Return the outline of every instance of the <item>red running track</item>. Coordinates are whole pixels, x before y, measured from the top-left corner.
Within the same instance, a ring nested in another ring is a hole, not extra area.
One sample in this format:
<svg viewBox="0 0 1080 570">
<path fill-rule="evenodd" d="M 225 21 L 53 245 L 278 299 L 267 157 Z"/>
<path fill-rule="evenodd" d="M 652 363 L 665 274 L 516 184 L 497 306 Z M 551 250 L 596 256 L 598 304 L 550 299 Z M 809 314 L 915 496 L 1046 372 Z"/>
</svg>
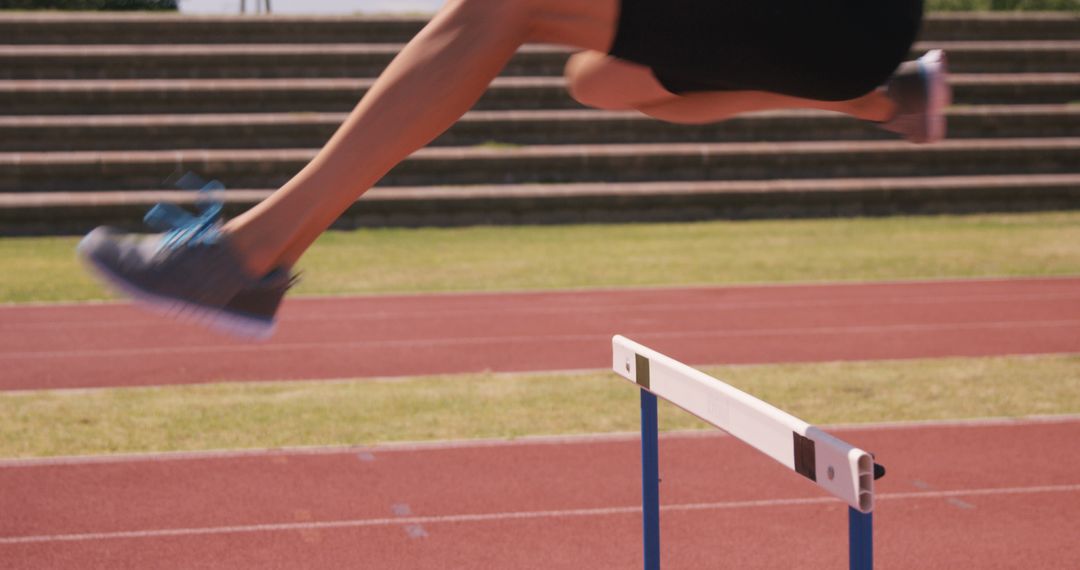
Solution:
<svg viewBox="0 0 1080 570">
<path fill-rule="evenodd" d="M 0 463 L 0 561 L 11 568 L 172 568 L 571 569 L 623 569 L 640 567 L 640 486 L 636 438 L 618 437 L 278 452 L 69 459 Z M 890 471 L 878 484 L 875 551 L 880 568 L 924 569 L 1073 568 L 1080 555 L 1075 526 L 1080 517 L 1080 476 L 1075 469 L 1076 441 L 1080 439 L 1080 417 L 1041 420 L 870 427 L 832 430 L 842 438 L 874 452 Z M 846 506 L 736 440 L 714 433 L 661 438 L 662 549 L 664 568 L 846 568 Z"/>
<path fill-rule="evenodd" d="M 227 380 L 319 379 L 475 372 L 607 368 L 612 334 L 620 333 L 693 364 L 747 363 L 1080 352 L 1080 278 L 1060 278 L 740 287 L 322 298 L 290 299 L 283 308 L 279 333 L 266 343 L 237 342 L 150 315 L 119 303 L 54 306 L 10 306 L 0 308 L 0 390 L 200 383 Z"/>
</svg>

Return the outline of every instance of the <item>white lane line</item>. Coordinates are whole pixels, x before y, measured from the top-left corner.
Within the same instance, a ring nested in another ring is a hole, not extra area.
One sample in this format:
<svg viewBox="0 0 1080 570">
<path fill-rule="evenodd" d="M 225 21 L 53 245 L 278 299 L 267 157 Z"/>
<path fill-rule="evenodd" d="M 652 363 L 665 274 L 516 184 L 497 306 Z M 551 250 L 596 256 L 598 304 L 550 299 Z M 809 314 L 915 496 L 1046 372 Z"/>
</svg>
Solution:
<svg viewBox="0 0 1080 570">
<path fill-rule="evenodd" d="M 661 301 L 663 302 L 580 306 L 566 306 L 565 301 L 558 307 L 535 306 L 527 297 L 517 306 L 499 302 L 496 309 L 482 303 L 471 307 L 428 310 L 414 309 L 395 311 L 377 310 L 369 311 L 364 307 L 356 307 L 356 311 L 345 311 L 319 307 L 307 310 L 312 314 L 283 314 L 282 323 L 313 322 L 368 322 L 377 320 L 430 319 L 434 317 L 476 316 L 478 309 L 488 309 L 505 316 L 576 314 L 631 313 L 692 311 L 723 312 L 738 310 L 880 306 L 889 305 L 942 305 L 1062 301 L 1080 299 L 1080 292 L 1036 292 L 1009 294 L 955 294 L 912 296 L 894 296 L 878 298 L 805 299 L 748 301 L 721 299 L 712 300 L 694 297 L 682 302 Z M 8 327 L 18 330 L 43 330 L 62 329 L 68 332 L 73 328 L 91 329 L 153 326 L 149 319 L 129 318 L 124 320 L 108 319 L 86 320 L 56 320 L 25 322 L 10 321 L 0 325 L 0 331 Z"/>
<path fill-rule="evenodd" d="M 519 317 L 532 315 L 591 314 L 637 314 L 656 312 L 717 312 L 744 311 L 766 309 L 825 308 L 900 305 L 927 305 L 992 304 L 1080 300 L 1080 292 L 1056 293 L 992 294 L 925 296 L 914 297 L 854 298 L 799 300 L 750 301 L 691 298 L 683 302 L 651 302 L 605 305 L 544 307 L 532 305 L 526 298 L 519 306 L 501 306 L 492 310 L 501 315 Z M 484 304 L 472 307 L 426 311 L 419 309 L 400 311 L 375 311 L 358 315 L 338 310 L 322 314 L 287 316 L 283 318 L 283 322 L 326 321 L 362 322 L 376 319 L 385 320 L 420 319 L 429 320 L 433 317 L 476 317 L 478 309 L 485 310 Z"/>
<path fill-rule="evenodd" d="M 563 335 L 513 335 L 460 338 L 406 339 L 395 340 L 294 342 L 249 344 L 154 347 L 131 349 L 99 349 L 44 351 L 24 351 L 0 354 L 0 361 L 85 357 L 98 358 L 176 354 L 239 353 L 257 353 L 315 349 L 330 350 L 344 350 L 402 348 L 445 346 L 459 346 L 532 343 L 609 341 L 610 334 L 567 334 Z M 646 339 L 698 339 L 784 336 L 895 333 L 913 333 L 955 331 L 1015 330 L 1021 328 L 1047 328 L 1080 327 L 1080 320 L 1070 320 L 997 321 L 958 323 L 832 326 L 780 328 L 679 331 L 666 332 L 646 331 L 624 331 L 624 336 Z"/>
<path fill-rule="evenodd" d="M 22 544 L 176 537 L 229 534 L 372 527 L 395 527 L 403 525 L 425 525 L 558 518 L 597 517 L 640 513 L 640 505 L 619 507 L 469 514 L 358 519 L 319 522 L 277 523 L 194 528 L 161 529 L 111 532 L 0 537 L 0 545 L 15 545 Z M 876 500 L 894 501 L 998 495 L 1019 495 L 1080 492 L 1080 484 L 1059 485 L 877 494 Z M 661 512 L 683 512 L 764 508 L 842 503 L 830 497 L 774 499 L 662 505 Z"/>
<path fill-rule="evenodd" d="M 877 290 L 884 288 L 960 287 L 970 289 L 973 284 L 977 287 L 1013 286 L 1017 284 L 1035 288 L 1065 286 L 1080 284 L 1080 275 L 1049 275 L 1036 277 L 1000 276 L 947 278 L 824 280 L 781 282 L 771 281 L 711 284 L 570 287 L 557 290 L 513 289 L 482 291 L 462 291 L 395 293 L 311 294 L 293 296 L 292 300 L 307 303 L 349 301 L 370 301 L 381 304 L 387 300 L 438 299 L 503 300 L 508 297 L 525 296 L 532 298 L 538 296 L 561 295 L 665 293 L 740 292 L 761 290 L 770 292 L 803 289 L 815 290 L 834 289 L 845 295 L 852 289 Z M 98 299 L 82 301 L 54 301 L 0 302 L 0 312 L 17 311 L 28 308 L 58 309 L 87 307 L 122 308 L 131 306 L 129 301 L 117 299 Z M 1044 294 L 1023 292 L 1015 293 L 987 292 L 980 295 L 1013 295 Z M 937 295 L 950 295 L 952 292 L 942 292 Z"/>
<path fill-rule="evenodd" d="M 446 298 L 452 299 L 547 295 L 553 293 L 581 294 L 596 293 L 654 293 L 719 291 L 741 291 L 760 289 L 770 291 L 801 288 L 818 289 L 837 288 L 846 291 L 852 288 L 876 289 L 881 287 L 968 286 L 972 284 L 980 286 L 1011 285 L 1020 284 L 1028 286 L 1043 287 L 1072 284 L 1080 280 L 1080 274 L 1066 275 L 1031 276 L 996 276 L 948 278 L 920 278 L 875 280 L 871 279 L 837 280 L 818 280 L 783 282 L 770 281 L 717 284 L 659 285 L 579 287 L 571 287 L 557 290 L 513 289 L 482 291 L 463 291 L 396 293 L 324 294 L 299 295 L 292 298 L 299 301 L 371 300 L 379 303 L 387 299 Z M 113 299 L 81 301 L 0 302 L 0 312 L 28 308 L 60 308 L 89 306 L 118 307 L 131 306 L 128 301 Z"/>
<path fill-rule="evenodd" d="M 353 446 L 303 446 L 261 449 L 224 449 L 197 451 L 147 452 L 138 453 L 20 458 L 0 458 L 0 469 L 176 461 L 188 461 L 297 456 L 355 455 L 360 462 L 376 461 L 376 454 L 401 453 L 447 450 L 555 445 L 582 445 L 602 443 L 625 443 L 638 441 L 641 433 L 633 432 L 555 435 L 535 435 L 510 438 L 405 441 Z M 854 431 L 886 431 L 941 428 L 958 429 L 977 429 L 991 427 L 1017 427 L 1080 423 L 1080 414 L 1061 414 L 1012 417 L 990 417 L 963 419 L 894 421 L 845 424 L 828 424 L 816 426 L 831 433 Z M 662 440 L 731 437 L 723 431 L 711 428 L 694 430 L 678 430 L 659 434 Z"/>
</svg>

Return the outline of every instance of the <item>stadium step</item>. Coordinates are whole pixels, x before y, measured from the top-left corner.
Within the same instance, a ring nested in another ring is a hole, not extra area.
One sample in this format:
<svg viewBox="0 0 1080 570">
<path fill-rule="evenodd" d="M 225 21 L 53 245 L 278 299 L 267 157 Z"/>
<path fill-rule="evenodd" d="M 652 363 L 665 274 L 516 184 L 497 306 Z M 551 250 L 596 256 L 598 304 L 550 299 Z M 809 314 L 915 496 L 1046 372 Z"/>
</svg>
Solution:
<svg viewBox="0 0 1080 570">
<path fill-rule="evenodd" d="M 736 117 L 721 123 L 698 125 L 677 125 L 654 120 L 636 112 L 613 112 L 582 109 L 562 110 L 473 111 L 467 114 L 432 144 L 440 146 L 695 142 L 737 142 L 774 141 L 896 139 L 870 124 L 837 114 L 800 111 L 779 111 Z M 325 143 L 346 117 L 343 113 L 253 113 L 235 114 L 67 116 L 0 116 L 0 152 L 31 151 L 298 148 L 316 148 Z M 1080 105 L 994 105 L 953 108 L 947 115 L 950 139 L 1009 137 L 1064 137 L 1080 133 Z"/>
<path fill-rule="evenodd" d="M 58 45 L 0 46 L 0 79 L 218 78 L 330 78 L 339 77 L 368 78 L 377 77 L 402 48 L 403 44 L 354 44 L 148 45 L 134 47 L 130 45 Z M 503 75 L 559 75 L 570 52 L 562 48 L 530 45 L 522 47 L 503 71 Z M 1048 50 L 1054 60 L 1066 57 L 1069 47 Z"/>
<path fill-rule="evenodd" d="M 1075 12 L 1042 13 L 1032 12 L 1027 13 L 998 11 L 994 12 L 962 13 L 940 13 L 928 14 L 924 21 L 920 35 L 924 39 L 932 39 L 936 41 L 975 41 L 983 39 L 990 39 L 1002 41 L 1029 39 L 1049 39 L 1075 40 L 1080 37 L 1080 16 Z"/>
<path fill-rule="evenodd" d="M 336 223 L 338 228 L 396 226 L 654 221 L 830 216 L 878 216 L 882 215 L 1063 209 L 1074 207 L 1080 199 L 1080 174 L 1016 175 L 779 180 L 553 184 L 539 185 L 376 187 L 353 205 Z M 195 197 L 190 191 L 126 191 L 0 194 L 0 232 L 11 234 L 82 233 L 102 223 L 139 231 L 141 216 L 156 202 L 167 201 L 190 206 Z M 267 196 L 271 190 L 236 190 L 226 192 L 226 215 L 239 213 Z"/>
<path fill-rule="evenodd" d="M 66 80 L 0 80 L 0 107 L 9 115 L 71 114 L 76 108 L 79 114 L 214 113 L 267 112 L 341 112 L 350 110 L 371 85 L 372 79 L 210 79 Z M 955 102 L 960 105 L 1001 104 L 1063 104 L 1073 102 L 1080 91 L 1080 73 L 1016 74 L 957 74 L 953 76 Z M 566 92 L 564 79 L 557 77 L 500 77 L 495 80 L 475 107 L 481 110 L 514 109 L 559 109 L 582 108 Z"/>
<path fill-rule="evenodd" d="M 355 44 L 343 44 L 145 45 L 134 49 L 129 45 L 52 45 L 0 46 L 0 79 L 263 78 L 290 78 L 377 77 L 402 48 L 402 44 Z M 941 42 L 919 42 L 912 50 L 912 59 L 930 49 L 946 49 L 952 70 L 957 73 L 1080 72 L 1080 41 L 1027 41 Z M 532 45 L 521 48 L 503 71 L 503 75 L 516 76 L 561 76 L 570 50 L 551 46 Z"/>
<path fill-rule="evenodd" d="M 393 169 L 380 183 L 385 186 L 667 181 L 768 179 L 782 171 L 784 178 L 825 178 L 966 175 L 1024 173 L 1068 173 L 1080 163 L 1080 138 L 952 140 L 930 146 L 912 145 L 902 141 L 842 141 L 759 143 L 688 143 L 531 146 L 500 148 L 480 147 L 437 147 L 420 150 Z M 117 190 L 167 187 L 167 178 L 190 171 L 228 182 L 231 187 L 275 187 L 287 181 L 313 157 L 316 149 L 245 149 L 235 150 L 0 153 L 0 192 Z"/>
<path fill-rule="evenodd" d="M 426 22 L 427 17 L 367 17 L 217 16 L 184 16 L 148 13 L 141 14 L 14 12 L 0 15 L 0 42 L 11 44 L 190 44 L 261 43 L 403 43 L 416 34 Z M 920 35 L 925 40 L 941 41 L 1018 40 L 1074 40 L 1080 37 L 1080 20 L 1074 13 L 940 13 L 928 15 Z"/>
<path fill-rule="evenodd" d="M 930 14 L 914 52 L 941 46 L 949 50 L 957 105 L 949 110 L 950 140 L 936 146 L 912 146 L 867 124 L 827 112 L 780 111 L 746 116 L 713 125 L 671 125 L 631 113 L 585 110 L 567 95 L 561 73 L 567 49 L 536 45 L 525 46 L 471 112 L 432 145 L 400 164 L 342 220 L 342 225 L 406 225 L 610 220 L 960 212 L 1080 207 L 1080 17 L 1073 13 Z M 191 17 L 172 14 L 81 14 L 0 12 L 0 233 L 54 233 L 85 230 L 101 222 L 135 225 L 148 206 L 161 199 L 190 202 L 194 193 L 173 191 L 168 181 L 189 171 L 225 182 L 230 212 L 248 207 L 298 171 L 327 139 L 403 44 L 422 27 L 425 18 L 289 17 Z"/>
</svg>

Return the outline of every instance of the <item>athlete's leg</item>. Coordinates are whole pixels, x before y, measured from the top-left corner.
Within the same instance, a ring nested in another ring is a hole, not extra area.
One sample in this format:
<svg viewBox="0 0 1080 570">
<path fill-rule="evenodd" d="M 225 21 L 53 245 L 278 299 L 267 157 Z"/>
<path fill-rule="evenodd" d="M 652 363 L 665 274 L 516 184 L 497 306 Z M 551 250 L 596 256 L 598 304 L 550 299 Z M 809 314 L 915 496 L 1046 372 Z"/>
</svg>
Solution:
<svg viewBox="0 0 1080 570">
<path fill-rule="evenodd" d="M 624 110 L 639 109 L 645 106 L 659 105 L 676 100 L 678 96 L 665 89 L 658 81 L 648 67 L 613 57 L 597 51 L 583 51 L 572 55 L 568 60 L 564 72 L 567 83 L 567 90 L 573 98 L 584 105 L 595 108 L 609 110 Z"/>
<path fill-rule="evenodd" d="M 611 110 L 635 109 L 655 118 L 669 122 L 695 124 L 721 121 L 741 113 L 786 108 L 803 108 L 833 111 L 847 114 L 861 119 L 880 122 L 887 120 L 895 113 L 895 105 L 881 88 L 855 99 L 842 101 L 822 101 L 760 91 L 733 91 L 699 92 L 676 95 L 666 90 L 648 67 L 621 60 L 597 51 L 584 51 L 572 56 L 565 67 L 570 94 L 581 103 L 593 107 Z"/>
<path fill-rule="evenodd" d="M 439 135 L 475 103 L 520 45 L 527 42 L 543 42 L 600 51 L 608 50 L 616 30 L 619 0 L 451 0 L 392 62 L 323 149 L 310 164 L 271 197 L 228 223 L 225 230 L 251 272 L 260 275 L 280 265 L 290 266 L 337 217 L 398 162 Z"/>
<path fill-rule="evenodd" d="M 768 92 L 751 91 L 695 92 L 679 96 L 672 100 L 640 107 L 640 111 L 652 117 L 672 123 L 697 124 L 721 121 L 742 113 L 779 109 L 813 109 L 839 112 L 864 120 L 879 122 L 888 120 L 895 111 L 895 105 L 881 88 L 855 99 L 840 101 L 825 101 L 801 98 Z"/>
</svg>

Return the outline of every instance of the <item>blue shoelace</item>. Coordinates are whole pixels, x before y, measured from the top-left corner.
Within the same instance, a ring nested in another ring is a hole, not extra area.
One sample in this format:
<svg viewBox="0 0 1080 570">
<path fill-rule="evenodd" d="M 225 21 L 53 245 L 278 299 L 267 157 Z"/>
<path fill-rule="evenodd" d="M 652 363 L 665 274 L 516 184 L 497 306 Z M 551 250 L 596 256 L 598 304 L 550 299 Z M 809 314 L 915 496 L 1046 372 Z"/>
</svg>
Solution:
<svg viewBox="0 0 1080 570">
<path fill-rule="evenodd" d="M 173 249 L 187 244 L 212 243 L 216 242 L 220 235 L 218 220 L 223 209 L 223 201 L 216 194 L 225 187 L 219 181 L 211 181 L 198 190 L 200 194 L 196 204 L 198 215 L 193 214 L 171 203 L 158 203 L 144 217 L 144 223 L 154 230 L 164 232 L 161 244 L 161 249 Z"/>
<path fill-rule="evenodd" d="M 160 246 L 163 249 L 173 249 L 189 243 L 214 243 L 220 238 L 220 227 L 219 220 L 225 204 L 219 194 L 224 190 L 224 185 L 215 180 L 208 183 L 199 182 L 203 187 L 198 188 L 199 196 L 196 202 L 197 216 L 171 203 L 159 203 L 152 207 L 144 217 L 144 223 L 153 230 L 164 232 Z M 278 268 L 263 279 L 270 280 L 278 279 L 279 272 L 288 278 L 279 285 L 286 290 L 292 288 L 300 279 L 299 273 L 290 275 L 288 268 Z M 188 177 L 198 179 L 194 174 Z"/>
</svg>

